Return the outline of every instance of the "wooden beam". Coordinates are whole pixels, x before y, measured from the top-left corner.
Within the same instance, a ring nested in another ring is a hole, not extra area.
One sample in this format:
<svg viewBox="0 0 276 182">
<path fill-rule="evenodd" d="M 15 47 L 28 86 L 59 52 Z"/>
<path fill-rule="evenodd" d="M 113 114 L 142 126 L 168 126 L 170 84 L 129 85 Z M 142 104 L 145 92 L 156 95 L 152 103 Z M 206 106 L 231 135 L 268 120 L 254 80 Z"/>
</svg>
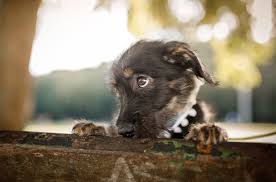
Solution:
<svg viewBox="0 0 276 182">
<path fill-rule="evenodd" d="M 0 3 L 0 85 L 1 89 L 0 100 L 0 130 L 21 130 L 24 126 L 25 123 L 29 118 L 32 112 L 31 91 L 30 93 L 31 81 L 29 70 L 29 63 L 36 27 L 37 11 L 40 4 L 40 0 L 1 0 Z"/>
<path fill-rule="evenodd" d="M 0 171 L 1 181 L 152 181 L 241 181 L 276 181 L 276 145 L 272 144 L 238 143 L 226 143 L 222 145 L 215 146 L 210 155 L 206 155 L 198 153 L 194 144 L 185 142 L 181 140 L 176 140 L 128 139 L 119 137 L 115 138 L 99 136 L 82 137 L 66 134 L 41 133 L 23 132 L 13 132 L 1 131 L 0 136 Z"/>
</svg>

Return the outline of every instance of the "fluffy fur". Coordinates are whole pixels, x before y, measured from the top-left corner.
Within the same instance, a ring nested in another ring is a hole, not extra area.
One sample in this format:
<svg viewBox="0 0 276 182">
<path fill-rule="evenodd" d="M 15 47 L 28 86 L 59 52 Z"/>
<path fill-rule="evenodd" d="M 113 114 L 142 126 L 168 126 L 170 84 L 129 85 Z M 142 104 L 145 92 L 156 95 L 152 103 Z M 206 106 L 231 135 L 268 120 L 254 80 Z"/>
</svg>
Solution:
<svg viewBox="0 0 276 182">
<path fill-rule="evenodd" d="M 217 83 L 207 71 L 195 53 L 186 43 L 174 41 L 167 42 L 159 41 L 139 41 L 132 46 L 123 53 L 118 60 L 114 61 L 110 71 L 111 73 L 110 78 L 111 87 L 118 100 L 118 112 L 114 119 L 114 125 L 110 128 L 105 130 L 105 135 L 115 135 L 119 134 L 125 137 L 134 137 L 143 138 L 147 137 L 154 138 L 159 137 L 182 138 L 191 139 L 208 143 L 215 143 L 224 141 L 228 138 L 225 131 L 214 124 L 212 115 L 209 109 L 205 103 L 196 99 L 200 87 L 205 83 L 215 86 Z M 171 128 L 174 123 L 170 123 L 172 118 L 176 118 L 181 115 L 175 122 L 180 122 L 185 118 L 188 122 L 186 126 L 179 125 L 175 133 Z M 84 133 L 83 129 L 88 132 L 87 135 L 92 134 L 96 134 L 85 128 L 80 124 L 72 129 L 75 134 Z M 192 108 L 197 115 L 192 116 L 187 114 Z M 163 136 L 162 133 L 168 133 Z"/>
</svg>

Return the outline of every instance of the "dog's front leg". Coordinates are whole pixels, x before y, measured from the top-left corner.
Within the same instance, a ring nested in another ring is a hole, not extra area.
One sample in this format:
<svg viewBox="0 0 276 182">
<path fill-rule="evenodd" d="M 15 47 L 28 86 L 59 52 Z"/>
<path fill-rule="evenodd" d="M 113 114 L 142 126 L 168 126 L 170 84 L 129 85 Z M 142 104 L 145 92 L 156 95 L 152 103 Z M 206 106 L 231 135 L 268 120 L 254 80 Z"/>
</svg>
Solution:
<svg viewBox="0 0 276 182">
<path fill-rule="evenodd" d="M 72 129 L 72 134 L 76 134 L 80 136 L 101 135 L 99 136 L 118 136 L 117 128 L 116 127 L 111 125 L 107 126 L 105 126 L 95 125 L 95 124 L 91 122 L 86 121 L 84 122 L 80 122 L 75 125 L 74 126 Z"/>
</svg>

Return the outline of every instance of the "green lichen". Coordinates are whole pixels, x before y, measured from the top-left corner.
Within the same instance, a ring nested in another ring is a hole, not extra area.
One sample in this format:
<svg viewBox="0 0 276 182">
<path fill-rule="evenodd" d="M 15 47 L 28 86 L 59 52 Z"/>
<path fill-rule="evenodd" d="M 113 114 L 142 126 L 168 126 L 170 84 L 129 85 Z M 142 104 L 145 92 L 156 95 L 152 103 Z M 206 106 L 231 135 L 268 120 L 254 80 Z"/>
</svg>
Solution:
<svg viewBox="0 0 276 182">
<path fill-rule="evenodd" d="M 176 141 L 169 141 L 165 140 L 165 141 L 160 142 L 166 145 L 171 145 L 172 144 L 173 145 L 175 149 L 180 149 L 184 146 L 182 144 Z"/>
<path fill-rule="evenodd" d="M 183 145 L 181 143 L 174 141 L 173 140 L 173 144 L 175 148 L 175 149 L 179 149 L 182 148 Z"/>
<path fill-rule="evenodd" d="M 195 160 L 196 158 L 196 154 L 188 153 L 184 153 L 183 157 L 184 157 L 185 160 Z"/>
<path fill-rule="evenodd" d="M 191 148 L 194 148 L 195 146 L 195 144 L 193 143 L 184 143 L 183 146 Z"/>
<path fill-rule="evenodd" d="M 151 149 L 153 151 L 157 152 L 161 152 L 171 154 L 176 154 L 191 153 L 196 153 L 196 150 L 194 145 L 189 143 L 183 143 L 178 141 L 170 140 L 162 140 L 164 141 L 160 141 L 156 143 L 155 143 Z"/>
<path fill-rule="evenodd" d="M 177 165 L 181 162 L 178 160 L 172 160 L 168 162 L 170 163 L 168 164 L 173 165 Z"/>
<path fill-rule="evenodd" d="M 224 159 L 226 158 L 230 158 L 240 156 L 238 153 L 230 151 L 224 150 L 223 152 L 222 150 L 220 157 Z"/>
<path fill-rule="evenodd" d="M 172 141 L 165 140 L 163 141 L 160 142 L 167 145 Z"/>
</svg>

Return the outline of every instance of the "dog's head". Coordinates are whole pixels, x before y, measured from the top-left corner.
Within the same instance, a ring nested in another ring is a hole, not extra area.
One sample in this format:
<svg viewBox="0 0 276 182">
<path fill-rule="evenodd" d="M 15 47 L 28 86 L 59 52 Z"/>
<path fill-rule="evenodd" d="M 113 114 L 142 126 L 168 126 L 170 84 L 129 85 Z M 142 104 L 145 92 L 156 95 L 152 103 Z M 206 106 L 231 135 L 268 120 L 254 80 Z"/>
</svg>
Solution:
<svg viewBox="0 0 276 182">
<path fill-rule="evenodd" d="M 195 104 L 196 95 L 200 86 L 204 81 L 212 85 L 216 85 L 216 83 L 210 75 L 206 71 L 199 59 L 186 43 L 173 41 L 169 42 L 155 41 L 139 41 L 124 52 L 120 58 L 113 63 L 111 71 L 111 81 L 112 87 L 118 98 L 119 104 L 119 111 L 115 121 L 118 128 L 119 134 L 128 137 L 136 136 L 137 137 L 157 137 L 166 126 L 168 119 L 183 111 L 187 106 Z"/>
</svg>

